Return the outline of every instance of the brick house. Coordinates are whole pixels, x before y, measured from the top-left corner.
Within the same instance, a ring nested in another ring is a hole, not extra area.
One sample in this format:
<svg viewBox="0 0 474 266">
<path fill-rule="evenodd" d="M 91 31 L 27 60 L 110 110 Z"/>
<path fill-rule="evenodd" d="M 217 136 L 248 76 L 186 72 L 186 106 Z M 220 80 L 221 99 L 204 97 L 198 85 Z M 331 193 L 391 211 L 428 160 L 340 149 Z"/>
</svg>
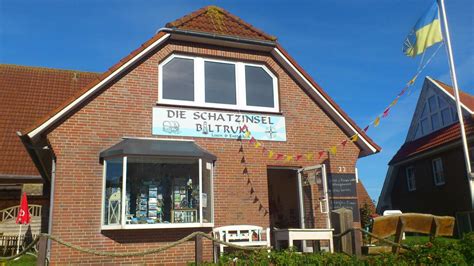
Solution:
<svg viewBox="0 0 474 266">
<path fill-rule="evenodd" d="M 168 24 L 140 47 L 35 123 L 20 133 L 20 137 L 37 167 L 45 166 L 44 178 L 51 181 L 51 234 L 82 247 L 111 251 L 139 251 L 160 246 L 179 239 L 195 231 L 209 232 L 215 227 L 234 224 L 248 224 L 266 227 L 302 226 L 321 229 L 329 226 L 328 208 L 351 207 L 358 227 L 358 204 L 355 166 L 358 158 L 377 153 L 380 149 L 290 56 L 274 38 L 220 8 L 206 7 Z M 127 258 L 91 257 L 53 243 L 51 247 L 51 263 L 56 264 L 132 262 L 163 263 L 185 263 L 194 260 L 194 244 L 189 242 L 171 249 L 157 257 Z M 348 142 L 335 153 L 317 153 L 357 134 L 358 138 Z M 210 260 L 212 255 L 211 242 L 204 241 L 205 260 Z M 240 130 L 245 124 L 252 136 Z"/>
<path fill-rule="evenodd" d="M 474 227 L 474 214 L 472 208 L 470 193 L 461 141 L 461 136 L 454 99 L 453 88 L 437 80 L 426 77 L 412 120 L 405 143 L 400 148 L 389 163 L 389 167 L 376 210 L 380 213 L 388 209 L 394 209 L 409 212 L 428 213 L 438 215 L 456 216 L 457 233 L 472 231 Z M 461 107 L 463 112 L 468 145 L 472 149 L 474 133 L 474 122 L 472 117 L 474 108 L 474 96 L 460 91 Z"/>
</svg>

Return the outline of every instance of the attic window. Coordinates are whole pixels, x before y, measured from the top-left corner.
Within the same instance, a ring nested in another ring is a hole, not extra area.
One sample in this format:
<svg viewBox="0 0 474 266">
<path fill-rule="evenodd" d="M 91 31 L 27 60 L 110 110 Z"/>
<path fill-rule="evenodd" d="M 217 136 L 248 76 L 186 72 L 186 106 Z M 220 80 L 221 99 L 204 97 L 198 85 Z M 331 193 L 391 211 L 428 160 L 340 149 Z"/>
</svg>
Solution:
<svg viewBox="0 0 474 266">
<path fill-rule="evenodd" d="M 254 111 L 275 112 L 279 111 L 277 78 L 265 65 L 212 59 L 199 57 L 194 57 L 178 55 L 172 55 L 159 65 L 159 96 L 158 103 L 186 106 L 206 107 L 228 109 Z"/>
<path fill-rule="evenodd" d="M 439 129 L 450 125 L 456 122 L 456 113 L 453 107 L 449 104 L 448 104 L 444 98 L 438 95 L 430 95 L 424 105 L 414 133 L 414 139 L 427 135 Z"/>
</svg>

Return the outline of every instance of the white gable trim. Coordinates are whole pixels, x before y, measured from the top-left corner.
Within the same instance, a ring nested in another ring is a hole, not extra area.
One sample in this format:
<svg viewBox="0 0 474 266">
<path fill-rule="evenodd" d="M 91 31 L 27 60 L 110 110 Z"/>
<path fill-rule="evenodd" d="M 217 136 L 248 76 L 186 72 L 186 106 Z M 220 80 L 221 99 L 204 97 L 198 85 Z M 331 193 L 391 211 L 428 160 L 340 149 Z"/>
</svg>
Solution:
<svg viewBox="0 0 474 266">
<path fill-rule="evenodd" d="M 455 97 L 445 90 L 441 85 L 431 78 L 432 77 L 427 76 L 426 78 L 428 79 L 434 84 L 449 97 L 455 102 Z M 473 110 L 469 109 L 466 105 L 464 105 L 461 100 L 461 106 L 467 111 L 471 114 L 474 114 Z"/>
<path fill-rule="evenodd" d="M 141 52 L 135 56 L 126 63 L 119 68 L 113 72 L 100 82 L 69 104 L 64 108 L 46 121 L 36 128 L 27 134 L 29 138 L 32 138 L 39 134 L 49 127 L 52 124 L 68 113 L 72 109 L 79 104 L 86 100 L 98 90 L 107 84 L 114 78 L 130 67 L 132 65 L 139 60 L 150 51 L 162 43 L 171 35 L 167 33 L 157 40 Z"/>
<path fill-rule="evenodd" d="M 334 106 L 312 85 L 310 81 L 306 79 L 302 73 L 294 66 L 278 48 L 274 48 L 274 54 L 283 59 L 286 64 L 291 67 L 291 68 L 294 72 L 298 74 L 299 78 L 305 82 L 323 101 L 327 106 L 329 106 L 331 111 L 336 114 L 338 118 L 348 126 L 350 130 L 352 130 L 353 134 L 359 134 L 359 139 L 374 153 L 378 150 L 368 142 L 342 115 L 340 112 L 338 112 Z"/>
</svg>

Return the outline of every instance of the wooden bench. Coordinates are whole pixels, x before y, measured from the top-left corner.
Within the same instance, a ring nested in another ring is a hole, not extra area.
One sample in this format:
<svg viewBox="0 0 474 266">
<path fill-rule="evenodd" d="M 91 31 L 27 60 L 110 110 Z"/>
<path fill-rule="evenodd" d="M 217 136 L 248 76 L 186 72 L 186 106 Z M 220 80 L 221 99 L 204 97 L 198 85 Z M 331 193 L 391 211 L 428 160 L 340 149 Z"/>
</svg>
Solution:
<svg viewBox="0 0 474 266">
<path fill-rule="evenodd" d="M 395 236 L 394 242 L 401 245 L 402 237 L 404 232 L 418 233 L 430 235 L 431 242 L 435 237 L 442 236 L 452 236 L 455 222 L 455 218 L 448 216 L 437 216 L 429 214 L 411 213 L 406 213 L 404 214 L 398 214 L 376 217 L 373 221 L 371 233 L 381 238 L 387 238 L 391 236 Z M 370 245 L 366 246 L 369 254 L 376 253 L 385 248 L 375 247 L 374 244 L 380 240 L 372 237 L 370 240 Z M 392 250 L 393 253 L 399 253 L 399 247 L 393 245 Z M 374 252 L 370 252 L 372 248 Z"/>
<path fill-rule="evenodd" d="M 270 228 L 265 229 L 265 238 L 263 238 L 263 234 L 264 230 L 262 227 L 250 225 L 232 225 L 220 227 L 213 229 L 213 237 L 214 237 L 222 241 L 231 243 L 236 245 L 249 247 L 254 246 L 263 246 L 270 247 Z M 218 254 L 217 249 L 219 247 L 219 255 L 223 254 L 225 246 L 227 245 L 219 244 L 214 246 L 214 260 L 217 261 Z"/>
</svg>

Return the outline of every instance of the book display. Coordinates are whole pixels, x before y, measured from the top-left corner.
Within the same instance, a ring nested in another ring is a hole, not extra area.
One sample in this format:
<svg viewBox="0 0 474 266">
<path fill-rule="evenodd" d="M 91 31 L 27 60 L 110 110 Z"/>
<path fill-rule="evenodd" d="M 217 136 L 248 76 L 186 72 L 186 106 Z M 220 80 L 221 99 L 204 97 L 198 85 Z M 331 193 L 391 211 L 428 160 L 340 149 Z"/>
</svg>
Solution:
<svg viewBox="0 0 474 266">
<path fill-rule="evenodd" d="M 195 223 L 199 221 L 198 217 L 199 201 L 198 203 L 199 193 L 199 185 L 193 185 L 193 179 L 190 177 L 176 177 L 165 175 L 158 178 L 142 180 L 137 184 L 131 184 L 126 187 L 131 190 L 127 192 L 127 205 L 126 209 L 127 217 L 126 224 L 146 224 L 169 223 Z"/>
</svg>

